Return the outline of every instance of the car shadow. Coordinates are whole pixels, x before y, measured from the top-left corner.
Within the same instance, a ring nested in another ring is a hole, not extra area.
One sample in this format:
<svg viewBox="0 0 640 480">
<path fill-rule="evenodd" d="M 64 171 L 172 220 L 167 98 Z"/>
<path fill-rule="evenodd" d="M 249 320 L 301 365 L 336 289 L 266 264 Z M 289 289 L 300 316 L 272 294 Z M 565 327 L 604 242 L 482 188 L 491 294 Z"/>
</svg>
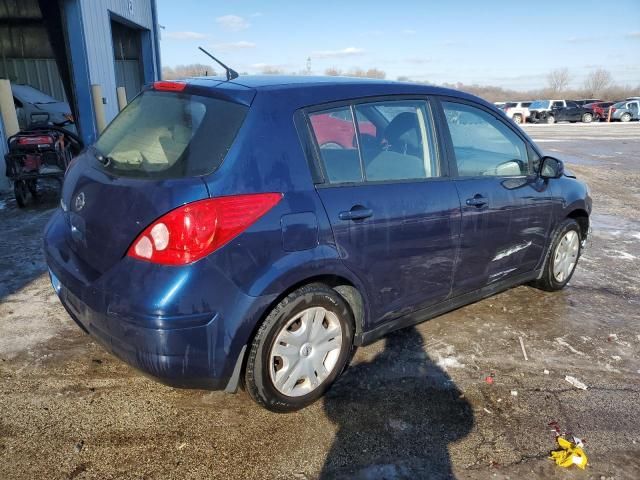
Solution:
<svg viewBox="0 0 640 480">
<path fill-rule="evenodd" d="M 0 240 L 0 248 L 3 252 L 0 261 L 0 302 L 8 296 L 21 290 L 37 278 L 45 274 L 47 270 L 42 249 L 43 230 L 48 220 L 59 203 L 59 186 L 56 181 L 48 180 L 39 185 L 37 199 L 31 199 L 25 208 L 18 208 L 12 190 L 0 193 L 0 223 L 3 229 L 3 234 Z"/>
<path fill-rule="evenodd" d="M 380 479 L 420 478 L 439 479 L 454 478 L 448 448 L 450 444 L 466 436 L 473 428 L 474 420 L 472 408 L 447 374 L 424 351 L 423 339 L 415 328 L 411 327 L 388 335 L 384 350 L 370 361 L 355 365 L 347 370 L 325 397 L 324 408 L 328 418 L 337 426 L 337 433 L 321 473 L 321 478 Z"/>
</svg>

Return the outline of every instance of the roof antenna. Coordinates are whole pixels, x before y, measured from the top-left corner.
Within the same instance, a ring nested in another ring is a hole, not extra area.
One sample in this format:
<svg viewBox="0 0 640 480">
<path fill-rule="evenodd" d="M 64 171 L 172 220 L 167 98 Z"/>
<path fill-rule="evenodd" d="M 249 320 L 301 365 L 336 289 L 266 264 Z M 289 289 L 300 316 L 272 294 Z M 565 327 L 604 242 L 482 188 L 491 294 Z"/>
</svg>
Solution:
<svg viewBox="0 0 640 480">
<path fill-rule="evenodd" d="M 232 79 L 238 78 L 239 74 L 234 70 L 230 68 L 223 63 L 202 47 L 200 45 L 198 48 L 204 53 L 216 62 L 225 69 L 227 81 L 234 80 Z"/>
</svg>

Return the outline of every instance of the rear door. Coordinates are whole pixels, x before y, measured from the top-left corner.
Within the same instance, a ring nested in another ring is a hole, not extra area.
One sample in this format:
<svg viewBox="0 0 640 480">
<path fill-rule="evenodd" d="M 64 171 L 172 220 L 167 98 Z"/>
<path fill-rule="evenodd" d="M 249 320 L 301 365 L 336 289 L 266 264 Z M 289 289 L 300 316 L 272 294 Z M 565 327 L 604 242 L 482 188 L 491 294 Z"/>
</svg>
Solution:
<svg viewBox="0 0 640 480">
<path fill-rule="evenodd" d="M 408 313 L 443 300 L 449 297 L 459 231 L 460 207 L 454 184 L 446 175 L 441 163 L 441 155 L 435 135 L 431 105 L 424 99 L 384 100 L 316 109 L 308 113 L 315 138 L 324 138 L 324 144 L 316 144 L 318 161 L 326 181 L 316 187 L 330 220 L 339 252 L 347 267 L 359 277 L 366 287 L 370 302 L 370 318 L 376 323 Z M 327 114 L 351 120 L 351 148 L 332 148 L 339 142 L 331 140 L 333 135 L 344 135 L 344 132 L 330 132 L 322 120 Z"/>
<path fill-rule="evenodd" d="M 514 129 L 491 111 L 480 105 L 456 99 L 446 99 L 441 102 L 451 160 L 452 175 L 456 175 L 455 183 L 462 207 L 460 250 L 454 276 L 453 295 L 463 294 L 480 288 L 490 283 L 533 270 L 542 256 L 550 225 L 551 213 L 551 195 L 548 185 L 534 173 L 526 142 Z"/>
</svg>

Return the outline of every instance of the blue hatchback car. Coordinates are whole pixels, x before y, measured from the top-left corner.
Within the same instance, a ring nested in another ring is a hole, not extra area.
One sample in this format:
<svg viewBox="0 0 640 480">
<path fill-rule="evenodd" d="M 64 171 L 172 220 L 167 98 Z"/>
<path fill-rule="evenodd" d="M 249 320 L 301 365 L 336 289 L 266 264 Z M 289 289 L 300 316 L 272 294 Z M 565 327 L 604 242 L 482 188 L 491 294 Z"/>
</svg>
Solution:
<svg viewBox="0 0 640 480">
<path fill-rule="evenodd" d="M 53 286 L 73 320 L 117 357 L 165 383 L 179 387 L 236 390 L 240 383 L 260 405 L 277 412 L 299 409 L 318 399 L 344 370 L 356 346 L 367 344 L 386 334 L 517 285 L 530 282 L 546 290 L 560 290 L 570 280 L 588 233 L 591 202 L 588 189 L 555 158 L 544 157 L 536 145 L 496 108 L 481 99 L 457 91 L 420 85 L 348 78 L 252 76 L 227 81 L 212 77 L 151 84 L 120 113 L 95 143 L 74 160 L 65 177 L 61 205 L 46 227 L 44 246 Z"/>
</svg>

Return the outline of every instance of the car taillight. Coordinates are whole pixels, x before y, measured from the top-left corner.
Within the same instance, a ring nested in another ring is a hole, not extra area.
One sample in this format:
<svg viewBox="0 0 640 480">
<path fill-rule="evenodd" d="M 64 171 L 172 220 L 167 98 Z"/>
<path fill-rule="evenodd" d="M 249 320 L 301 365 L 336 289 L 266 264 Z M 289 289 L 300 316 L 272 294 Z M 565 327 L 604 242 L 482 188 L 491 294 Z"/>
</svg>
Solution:
<svg viewBox="0 0 640 480">
<path fill-rule="evenodd" d="M 52 137 L 47 135 L 43 136 L 22 137 L 18 138 L 18 145 L 31 145 L 48 144 L 52 144 L 54 141 Z"/>
<path fill-rule="evenodd" d="M 261 193 L 212 198 L 189 203 L 166 214 L 151 224 L 138 236 L 129 249 L 127 255 L 134 258 L 164 265 L 185 265 L 196 261 L 208 255 L 223 246 L 244 231 L 277 204 L 282 198 L 282 193 Z"/>
<path fill-rule="evenodd" d="M 155 81 L 153 85 L 154 90 L 161 91 L 166 91 L 181 92 L 185 90 L 186 86 L 186 82 L 180 81 Z"/>
</svg>

